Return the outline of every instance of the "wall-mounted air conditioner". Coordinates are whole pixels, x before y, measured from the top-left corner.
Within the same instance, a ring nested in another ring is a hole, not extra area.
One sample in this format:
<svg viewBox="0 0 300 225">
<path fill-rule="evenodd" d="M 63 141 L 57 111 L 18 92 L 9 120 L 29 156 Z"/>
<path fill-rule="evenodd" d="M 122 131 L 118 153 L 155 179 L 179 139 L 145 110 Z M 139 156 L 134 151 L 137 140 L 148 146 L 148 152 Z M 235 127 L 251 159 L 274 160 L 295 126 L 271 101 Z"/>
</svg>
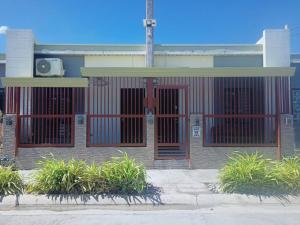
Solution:
<svg viewBox="0 0 300 225">
<path fill-rule="evenodd" d="M 64 74 L 63 63 L 61 59 L 57 58 L 38 58 L 40 59 L 36 59 L 36 75 L 39 76 L 43 76 L 47 77 L 52 76 L 63 76 Z"/>
</svg>

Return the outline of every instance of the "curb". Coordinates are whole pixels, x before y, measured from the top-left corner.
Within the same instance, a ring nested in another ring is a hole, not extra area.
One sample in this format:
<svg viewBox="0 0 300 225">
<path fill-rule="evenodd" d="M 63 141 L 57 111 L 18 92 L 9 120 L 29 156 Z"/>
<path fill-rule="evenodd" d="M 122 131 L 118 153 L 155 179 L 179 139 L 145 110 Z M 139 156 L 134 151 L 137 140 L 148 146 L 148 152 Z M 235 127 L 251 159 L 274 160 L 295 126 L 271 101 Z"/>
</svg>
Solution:
<svg viewBox="0 0 300 225">
<path fill-rule="evenodd" d="M 130 205 L 139 206 L 143 206 L 150 205 L 154 206 L 165 205 L 187 205 L 197 207 L 208 207 L 220 205 L 244 205 L 248 204 L 255 205 L 266 205 L 270 204 L 277 205 L 283 205 L 300 204 L 300 197 L 288 196 L 284 198 L 268 197 L 260 197 L 235 194 L 199 194 L 195 195 L 191 194 L 161 194 L 157 199 L 137 196 L 121 196 L 112 197 L 84 195 L 77 196 L 71 195 L 54 195 L 50 196 L 44 195 L 29 195 L 27 194 L 19 196 L 18 201 L 16 201 L 16 196 L 7 196 L 1 199 L 0 200 L 0 209 L 18 206 L 34 207 L 43 206 L 78 206 L 82 205 L 89 206 L 132 206 Z"/>
</svg>

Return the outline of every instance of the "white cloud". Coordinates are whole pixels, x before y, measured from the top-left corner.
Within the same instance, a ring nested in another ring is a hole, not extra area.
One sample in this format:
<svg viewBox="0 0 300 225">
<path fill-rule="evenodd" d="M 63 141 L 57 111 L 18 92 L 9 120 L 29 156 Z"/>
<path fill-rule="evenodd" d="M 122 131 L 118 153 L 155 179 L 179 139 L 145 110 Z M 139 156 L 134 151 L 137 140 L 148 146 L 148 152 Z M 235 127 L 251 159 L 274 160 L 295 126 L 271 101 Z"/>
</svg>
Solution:
<svg viewBox="0 0 300 225">
<path fill-rule="evenodd" d="M 6 26 L 0 26 L 0 34 L 5 34 L 8 29 L 8 27 Z"/>
</svg>

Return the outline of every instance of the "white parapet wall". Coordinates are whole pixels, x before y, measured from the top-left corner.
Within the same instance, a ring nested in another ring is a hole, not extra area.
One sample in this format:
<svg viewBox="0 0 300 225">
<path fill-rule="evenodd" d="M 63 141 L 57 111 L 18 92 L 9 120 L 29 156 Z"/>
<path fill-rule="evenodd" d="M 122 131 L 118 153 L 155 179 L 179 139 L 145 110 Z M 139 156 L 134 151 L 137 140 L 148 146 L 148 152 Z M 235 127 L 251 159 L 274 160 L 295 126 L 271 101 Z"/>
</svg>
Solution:
<svg viewBox="0 0 300 225">
<path fill-rule="evenodd" d="M 33 77 L 34 53 L 34 38 L 33 31 L 29 30 L 9 29 L 6 34 L 6 77 Z"/>
<path fill-rule="evenodd" d="M 288 28 L 283 29 L 268 29 L 263 31 L 263 37 L 256 43 L 258 44 L 262 44 L 263 46 L 263 66 L 266 67 L 289 67 L 290 65 L 290 32 Z"/>
</svg>

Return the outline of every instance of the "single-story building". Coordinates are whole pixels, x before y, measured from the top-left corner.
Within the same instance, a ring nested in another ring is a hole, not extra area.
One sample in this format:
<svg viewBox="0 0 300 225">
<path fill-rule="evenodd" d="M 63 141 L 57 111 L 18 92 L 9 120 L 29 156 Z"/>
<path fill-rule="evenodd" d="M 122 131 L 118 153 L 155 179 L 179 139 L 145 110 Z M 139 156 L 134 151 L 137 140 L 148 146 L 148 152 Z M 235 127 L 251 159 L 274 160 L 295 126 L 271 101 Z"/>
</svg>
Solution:
<svg viewBox="0 0 300 225">
<path fill-rule="evenodd" d="M 148 31 L 146 44 L 136 45 L 78 45 L 40 44 L 36 42 L 32 31 L 11 29 L 6 32 L 7 42 L 6 54 L 0 56 L 0 72 L 2 85 L 5 90 L 5 100 L 2 104 L 5 109 L 3 124 L 4 137 L 2 154 L 14 159 L 20 168 L 29 169 L 35 166 L 36 161 L 50 154 L 62 159 L 76 158 L 100 163 L 124 151 L 149 168 L 218 168 L 226 162 L 227 155 L 234 151 L 253 152 L 258 151 L 271 158 L 279 158 L 285 155 L 295 155 L 295 131 L 293 126 L 294 120 L 300 120 L 300 114 L 293 117 L 293 109 L 296 113 L 297 97 L 300 104 L 300 93 L 290 82 L 300 61 L 300 56 L 290 54 L 290 32 L 286 26 L 284 29 L 264 29 L 261 39 L 254 44 L 210 45 L 166 45 L 153 43 Z M 153 32 L 153 26 L 146 23 L 146 28 Z"/>
</svg>

